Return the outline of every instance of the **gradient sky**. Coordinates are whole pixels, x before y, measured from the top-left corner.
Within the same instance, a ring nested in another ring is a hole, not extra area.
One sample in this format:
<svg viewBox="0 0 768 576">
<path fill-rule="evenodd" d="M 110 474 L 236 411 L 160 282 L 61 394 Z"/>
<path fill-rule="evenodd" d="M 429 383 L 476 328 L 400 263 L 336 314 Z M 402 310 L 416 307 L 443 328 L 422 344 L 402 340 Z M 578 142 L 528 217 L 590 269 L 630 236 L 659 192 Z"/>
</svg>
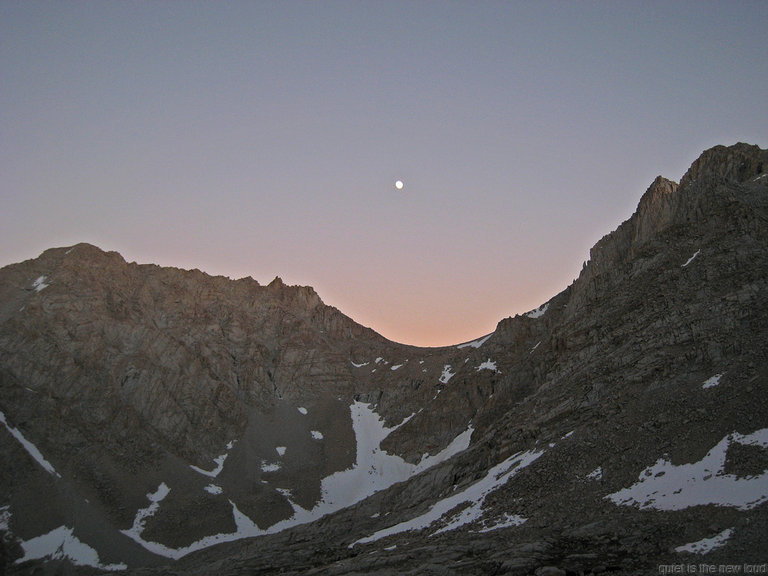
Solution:
<svg viewBox="0 0 768 576">
<path fill-rule="evenodd" d="M 193 268 L 234 278 L 251 276 L 264 285 L 279 275 L 286 283 L 312 285 L 324 301 L 394 341 L 422 345 L 453 345 L 491 332 L 501 318 L 533 309 L 572 283 L 594 243 L 632 214 L 640 197 L 659 173 L 676 181 L 705 148 L 741 141 L 768 146 L 768 2 L 453 2 L 449 1 L 323 2 L 38 2 L 1 0 L 0 5 L 0 266 L 35 257 L 47 248 L 85 241 L 120 253 L 129 261 Z"/>
</svg>

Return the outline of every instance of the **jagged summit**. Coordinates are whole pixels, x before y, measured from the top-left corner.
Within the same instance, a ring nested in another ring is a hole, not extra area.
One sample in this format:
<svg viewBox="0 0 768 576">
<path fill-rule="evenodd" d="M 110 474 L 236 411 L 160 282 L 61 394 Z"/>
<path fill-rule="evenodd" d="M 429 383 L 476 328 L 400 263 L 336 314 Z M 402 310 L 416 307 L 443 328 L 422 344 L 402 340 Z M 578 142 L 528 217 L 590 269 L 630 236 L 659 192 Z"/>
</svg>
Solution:
<svg viewBox="0 0 768 576">
<path fill-rule="evenodd" d="M 656 242 L 664 232 L 673 227 L 695 224 L 706 226 L 706 221 L 712 217 L 712 213 L 721 210 L 733 209 L 740 204 L 747 205 L 752 201 L 762 202 L 751 190 L 754 186 L 761 187 L 768 167 L 768 151 L 755 146 L 740 143 L 730 147 L 717 146 L 704 152 L 693 164 L 678 184 L 661 176 L 657 177 L 642 196 L 634 214 L 614 231 L 603 237 L 590 251 L 590 257 L 577 282 L 583 290 L 599 276 L 614 274 L 630 261 L 634 260 L 647 244 Z M 720 187 L 726 181 L 730 186 Z"/>
<path fill-rule="evenodd" d="M 705 151 L 693 163 L 681 180 L 681 186 L 704 180 L 731 181 L 738 183 L 744 183 L 764 174 L 768 171 L 768 150 L 761 149 L 756 145 L 751 145 L 744 143 L 738 143 L 731 146 L 718 145 Z"/>
<path fill-rule="evenodd" d="M 85 244 L 48 250 L 38 258 L 0 269 L 0 456 L 0 568 L 11 574 L 64 570 L 86 574 L 108 570 L 155 574 L 402 574 L 637 574 L 657 571 L 659 565 L 697 564 L 705 551 L 708 564 L 763 563 L 768 525 L 768 234 L 768 151 L 739 143 L 705 151 L 678 184 L 661 177 L 650 184 L 633 215 L 595 245 L 578 279 L 531 313 L 501 320 L 493 334 L 455 347 L 419 348 L 393 343 L 324 304 L 312 288 L 209 276 L 201 272 L 127 263 L 120 255 Z"/>
</svg>

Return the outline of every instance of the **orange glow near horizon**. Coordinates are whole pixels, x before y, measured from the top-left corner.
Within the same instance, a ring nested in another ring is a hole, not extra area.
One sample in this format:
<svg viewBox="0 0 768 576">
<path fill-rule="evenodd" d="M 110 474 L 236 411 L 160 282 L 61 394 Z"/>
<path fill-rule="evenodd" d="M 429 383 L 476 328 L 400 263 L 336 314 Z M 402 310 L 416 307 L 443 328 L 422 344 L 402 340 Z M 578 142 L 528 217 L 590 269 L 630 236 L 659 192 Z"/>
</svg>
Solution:
<svg viewBox="0 0 768 576">
<path fill-rule="evenodd" d="M 682 3 L 615 3 L 611 5 L 525 2 L 432 4 L 420 2 L 306 3 L 296 2 L 160 3 L 5 2 L 0 20 L 0 106 L 4 112 L 0 141 L 0 266 L 35 257 L 48 248 L 86 242 L 121 253 L 127 260 L 191 269 L 237 278 L 251 276 L 264 285 L 278 275 L 288 284 L 311 285 L 327 304 L 394 341 L 420 346 L 445 346 L 472 340 L 492 331 L 502 318 L 535 309 L 576 279 L 592 245 L 631 215 L 643 193 L 659 174 L 676 181 L 705 148 L 740 141 L 768 145 L 768 117 L 764 101 L 768 88 L 764 42 L 767 2 L 730 3 L 725 10 L 692 10 Z"/>
</svg>

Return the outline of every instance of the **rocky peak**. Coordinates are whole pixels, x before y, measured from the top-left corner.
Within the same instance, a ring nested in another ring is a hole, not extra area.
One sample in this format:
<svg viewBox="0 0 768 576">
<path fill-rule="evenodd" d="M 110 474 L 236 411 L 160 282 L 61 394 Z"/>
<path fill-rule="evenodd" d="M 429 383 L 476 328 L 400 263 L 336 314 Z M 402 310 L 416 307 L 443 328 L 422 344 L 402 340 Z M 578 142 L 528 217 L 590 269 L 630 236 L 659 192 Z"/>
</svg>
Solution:
<svg viewBox="0 0 768 576">
<path fill-rule="evenodd" d="M 82 410 L 76 426 L 98 424 L 115 430 L 136 425 L 154 430 L 160 443 L 195 462 L 206 457 L 247 422 L 247 402 L 268 405 L 276 399 L 311 393 L 325 371 L 333 375 L 326 378 L 342 388 L 348 381 L 350 347 L 384 340 L 377 333 L 358 325 L 333 307 L 326 306 L 311 287 L 288 286 L 278 277 L 264 288 L 252 279 L 235 281 L 201 272 L 127 262 L 120 254 L 85 244 L 47 250 L 38 258 L 3 268 L 0 277 L 0 357 L 6 370 L 42 394 L 80 396 L 83 406 L 103 396 L 110 400 L 98 410 Z M 332 333 L 333 342 L 320 337 Z"/>
<path fill-rule="evenodd" d="M 754 178 L 768 170 L 768 150 L 762 150 L 756 145 L 738 143 L 731 146 L 718 145 L 705 151 L 691 166 L 681 180 L 681 186 L 685 186 L 698 181 L 716 179 L 741 183 Z"/>
<path fill-rule="evenodd" d="M 659 241 L 661 233 L 674 226 L 685 226 L 706 221 L 712 214 L 722 208 L 723 194 L 731 195 L 730 188 L 724 184 L 735 185 L 757 181 L 768 166 L 768 151 L 752 145 L 740 143 L 729 147 L 717 146 L 704 152 L 692 165 L 679 184 L 660 176 L 655 179 L 641 198 L 634 214 L 614 231 L 605 236 L 595 244 L 575 286 L 574 294 L 575 302 L 582 303 L 584 298 L 594 290 L 596 283 L 604 283 L 618 275 L 626 274 L 625 266 L 650 244 Z"/>
<path fill-rule="evenodd" d="M 677 192 L 678 184 L 659 175 L 653 182 L 640 200 L 635 214 L 634 231 L 632 241 L 634 246 L 649 241 L 657 231 L 666 227 L 672 221 L 673 215 L 671 198 Z"/>
<path fill-rule="evenodd" d="M 324 306 L 324 304 L 319 296 L 311 286 L 292 286 L 286 285 L 280 277 L 276 276 L 267 286 L 268 292 L 283 302 L 296 304 L 298 308 L 307 311 L 311 311 L 320 306 Z"/>
</svg>

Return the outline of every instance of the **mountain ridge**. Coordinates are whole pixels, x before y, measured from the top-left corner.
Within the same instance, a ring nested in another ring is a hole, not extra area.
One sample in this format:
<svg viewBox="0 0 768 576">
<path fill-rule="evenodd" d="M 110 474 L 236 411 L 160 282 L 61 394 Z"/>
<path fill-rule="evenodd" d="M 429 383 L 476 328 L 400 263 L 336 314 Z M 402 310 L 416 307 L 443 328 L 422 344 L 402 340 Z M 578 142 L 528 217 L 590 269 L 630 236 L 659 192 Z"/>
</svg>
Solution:
<svg viewBox="0 0 768 576">
<path fill-rule="evenodd" d="M 729 530 L 723 550 L 706 557 L 759 561 L 767 551 L 758 536 L 768 523 L 763 503 L 768 497 L 766 418 L 768 292 L 768 150 L 741 144 L 705 150 L 677 184 L 660 176 L 652 182 L 632 216 L 596 243 L 577 280 L 536 310 L 500 320 L 492 334 L 473 342 L 434 349 L 395 344 L 325 304 L 311 287 L 287 287 L 278 277 L 268 284 L 132 263 L 88 245 L 47 250 L 38 258 L 0 269 L 0 407 L 6 422 L 0 436 L 4 459 L 15 464 L 0 475 L 0 507 L 8 516 L 3 554 L 12 573 L 65 566 L 67 560 L 26 561 L 19 544 L 63 525 L 99 552 L 103 564 L 125 562 L 137 573 L 237 573 L 241 570 L 298 573 L 468 573 L 528 574 L 555 566 L 549 573 L 636 573 L 693 558 L 675 548 Z M 661 513 L 639 493 L 643 470 L 656 469 L 670 476 L 723 450 L 722 474 L 736 486 L 757 485 L 756 502 L 718 505 L 722 489 L 712 488 L 698 504 Z M 345 477 L 362 496 L 343 508 L 329 507 L 328 487 Z M 56 478 L 20 453 L 18 434 L 33 444 L 60 476 Z M 261 537 L 194 548 L 215 533 L 224 541 L 239 532 Z M 180 550 L 193 548 L 174 564 L 150 550 Z M 33 506 L 42 487 L 51 494 L 46 512 Z M 72 516 L 89 519 L 72 526 Z"/>
</svg>

